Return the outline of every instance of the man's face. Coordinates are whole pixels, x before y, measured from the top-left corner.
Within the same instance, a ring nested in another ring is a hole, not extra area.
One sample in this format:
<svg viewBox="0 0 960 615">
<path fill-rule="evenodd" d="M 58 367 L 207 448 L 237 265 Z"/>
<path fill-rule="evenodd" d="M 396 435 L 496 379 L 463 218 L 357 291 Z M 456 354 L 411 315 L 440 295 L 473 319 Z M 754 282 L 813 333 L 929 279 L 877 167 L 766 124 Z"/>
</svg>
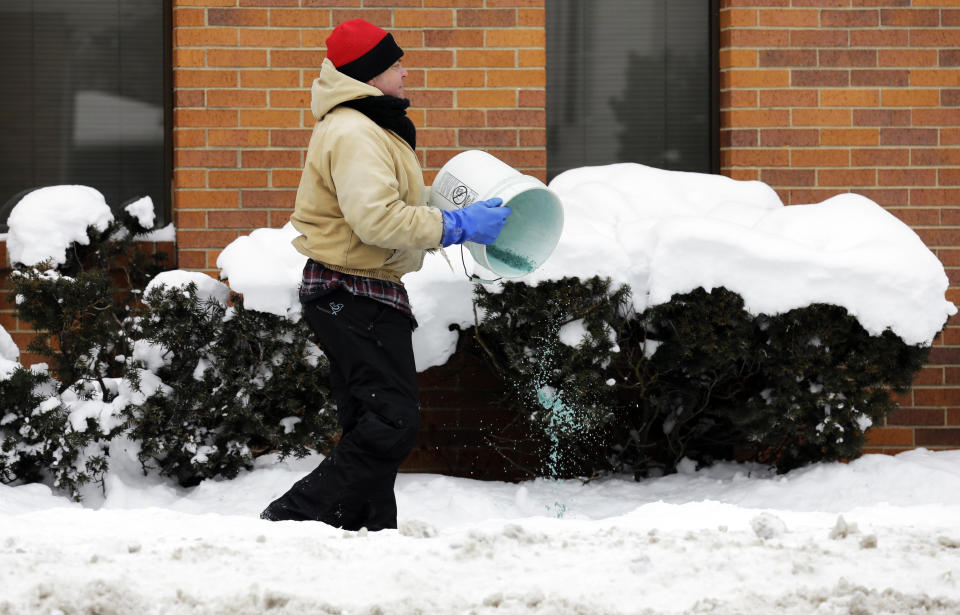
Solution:
<svg viewBox="0 0 960 615">
<path fill-rule="evenodd" d="M 379 89 L 386 95 L 393 96 L 399 98 L 404 98 L 404 90 L 403 79 L 405 79 L 408 73 L 403 67 L 399 59 L 385 71 L 366 83 Z"/>
</svg>

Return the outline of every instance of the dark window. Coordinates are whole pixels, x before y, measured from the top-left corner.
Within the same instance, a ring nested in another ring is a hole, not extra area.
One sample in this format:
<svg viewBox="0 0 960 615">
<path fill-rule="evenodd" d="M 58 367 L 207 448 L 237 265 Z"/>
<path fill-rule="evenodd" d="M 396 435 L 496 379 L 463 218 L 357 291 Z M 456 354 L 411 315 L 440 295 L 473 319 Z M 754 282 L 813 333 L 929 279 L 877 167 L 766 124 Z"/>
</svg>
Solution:
<svg viewBox="0 0 960 615">
<path fill-rule="evenodd" d="M 169 221 L 167 202 L 170 169 L 169 102 L 169 0 L 0 0 L 0 177 L 0 232 L 6 231 L 5 223 L 10 210 L 24 192 L 38 187 L 61 184 L 84 184 L 98 189 L 114 209 L 148 194 L 155 204 L 159 224 Z"/>
<path fill-rule="evenodd" d="M 622 162 L 636 162 L 659 168 L 703 172 L 717 172 L 716 53 L 715 31 L 717 8 L 715 0 L 550 0 L 546 5 L 547 69 L 546 101 L 548 178 L 571 168 Z"/>
</svg>

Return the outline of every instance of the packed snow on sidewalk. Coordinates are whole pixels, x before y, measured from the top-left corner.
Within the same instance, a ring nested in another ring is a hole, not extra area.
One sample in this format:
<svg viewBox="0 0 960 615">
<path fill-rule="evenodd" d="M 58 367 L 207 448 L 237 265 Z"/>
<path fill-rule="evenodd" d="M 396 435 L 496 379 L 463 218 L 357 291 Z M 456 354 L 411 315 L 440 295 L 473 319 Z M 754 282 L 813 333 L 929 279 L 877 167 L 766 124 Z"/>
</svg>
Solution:
<svg viewBox="0 0 960 615">
<path fill-rule="evenodd" d="M 400 528 L 376 533 L 344 532 L 321 524 L 260 521 L 258 511 L 316 464 L 319 457 L 281 462 L 270 456 L 260 458 L 255 469 L 229 481 L 206 481 L 189 491 L 140 472 L 134 444 L 116 440 L 104 494 L 92 489 L 79 505 L 41 485 L 0 486 L 0 615 L 35 613 L 166 614 L 191 613 L 449 613 L 638 614 L 721 613 L 848 614 L 960 614 L 960 452 L 916 450 L 893 457 L 868 455 L 848 464 L 817 464 L 779 477 L 763 467 L 727 463 L 699 470 L 684 462 L 679 474 L 636 482 L 627 477 L 608 477 L 590 482 L 539 480 L 515 484 L 401 473 L 397 485 Z M 929 344 L 956 308 L 943 297 L 948 283 L 942 267 L 913 231 L 867 198 L 845 194 L 819 204 L 785 207 L 766 184 L 626 164 L 572 170 L 550 183 L 564 201 L 566 225 L 555 254 L 524 282 L 599 274 L 630 285 L 637 309 L 668 300 L 673 293 L 724 286 L 741 294 L 751 312 L 776 313 L 819 301 L 843 306 L 874 334 L 889 329 L 911 344 Z M 449 324 L 472 325 L 470 259 L 462 266 L 459 248 L 448 248 L 449 261 L 431 254 L 423 270 L 405 278 L 420 327 L 414 335 L 419 369 L 445 363 L 458 336 Z M 294 230 L 260 229 L 232 243 L 220 257 L 221 272 L 250 308 L 297 317 L 296 286 L 303 259 L 288 246 Z M 29 234 L 30 223 L 56 226 L 59 218 L 23 210 L 8 239 L 12 259 L 21 262 L 62 252 L 79 222 L 98 223 L 103 209 L 96 203 L 54 232 Z M 0 368 L 17 363 L 17 349 L 0 333 Z"/>
</svg>

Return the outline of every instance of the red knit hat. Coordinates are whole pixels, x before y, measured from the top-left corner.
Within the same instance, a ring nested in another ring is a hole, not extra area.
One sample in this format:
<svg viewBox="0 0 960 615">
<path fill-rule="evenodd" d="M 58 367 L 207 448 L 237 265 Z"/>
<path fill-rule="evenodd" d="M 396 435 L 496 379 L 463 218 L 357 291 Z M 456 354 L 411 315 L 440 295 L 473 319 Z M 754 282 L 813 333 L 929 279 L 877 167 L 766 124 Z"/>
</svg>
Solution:
<svg viewBox="0 0 960 615">
<path fill-rule="evenodd" d="M 382 73 L 403 55 L 403 51 L 395 42 L 393 36 L 382 29 L 362 19 L 356 18 L 339 24 L 326 40 L 327 56 L 339 71 L 359 81 L 366 82 Z"/>
</svg>

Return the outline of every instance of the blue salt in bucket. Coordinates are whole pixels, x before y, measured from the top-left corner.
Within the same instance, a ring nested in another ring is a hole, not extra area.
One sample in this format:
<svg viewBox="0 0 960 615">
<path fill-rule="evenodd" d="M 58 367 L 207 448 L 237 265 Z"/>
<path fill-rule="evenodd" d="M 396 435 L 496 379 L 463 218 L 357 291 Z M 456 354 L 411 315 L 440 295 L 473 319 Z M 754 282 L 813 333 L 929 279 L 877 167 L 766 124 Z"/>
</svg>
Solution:
<svg viewBox="0 0 960 615">
<path fill-rule="evenodd" d="M 563 208 L 559 197 L 537 178 L 523 174 L 488 153 L 478 150 L 468 150 L 455 156 L 441 168 L 431 189 L 429 205 L 446 210 L 463 208 L 476 201 L 499 197 L 512 211 L 496 241 L 489 245 L 468 242 L 464 244 L 476 262 L 486 269 L 503 278 L 517 278 L 535 271 L 551 255 L 559 240 L 563 226 Z"/>
</svg>

